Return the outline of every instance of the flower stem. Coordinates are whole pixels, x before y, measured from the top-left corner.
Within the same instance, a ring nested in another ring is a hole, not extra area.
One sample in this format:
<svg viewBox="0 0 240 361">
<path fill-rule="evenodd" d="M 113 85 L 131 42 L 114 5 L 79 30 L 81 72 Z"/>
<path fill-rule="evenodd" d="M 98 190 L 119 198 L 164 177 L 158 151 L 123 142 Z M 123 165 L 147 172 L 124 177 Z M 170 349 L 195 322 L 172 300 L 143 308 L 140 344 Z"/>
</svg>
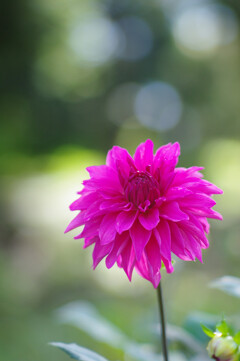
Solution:
<svg viewBox="0 0 240 361">
<path fill-rule="evenodd" d="M 157 288 L 158 301 L 160 317 L 161 327 L 161 337 L 162 347 L 163 359 L 164 361 L 168 361 L 168 354 L 167 345 L 166 330 L 164 312 L 163 299 L 161 286 L 161 282 L 160 282 Z"/>
</svg>

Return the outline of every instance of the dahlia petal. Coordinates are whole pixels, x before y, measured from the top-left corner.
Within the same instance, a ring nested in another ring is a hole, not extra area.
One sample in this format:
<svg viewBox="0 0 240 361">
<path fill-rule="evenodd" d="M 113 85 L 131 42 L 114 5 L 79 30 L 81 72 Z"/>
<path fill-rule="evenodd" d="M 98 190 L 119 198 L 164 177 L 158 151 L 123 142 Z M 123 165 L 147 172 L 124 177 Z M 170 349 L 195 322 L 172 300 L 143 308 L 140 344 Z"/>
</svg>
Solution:
<svg viewBox="0 0 240 361">
<path fill-rule="evenodd" d="M 83 181 L 83 185 L 88 189 L 92 189 L 94 190 L 100 188 L 109 189 L 115 192 L 122 192 L 122 187 L 119 180 L 118 175 L 118 173 L 112 168 L 106 165 L 102 165 L 100 166 L 93 166 L 86 168 L 89 173 L 90 177 L 90 179 Z"/>
<path fill-rule="evenodd" d="M 196 180 L 200 180 L 203 176 L 199 171 L 205 169 L 202 167 L 194 167 L 186 168 L 180 167 L 175 169 L 175 174 L 174 183 L 173 181 L 174 186 L 179 185 L 180 185 L 183 183 Z"/>
<path fill-rule="evenodd" d="M 216 219 L 221 220 L 223 219 L 221 214 L 211 209 L 207 208 L 203 208 L 199 209 L 191 207 L 188 211 L 195 215 L 199 216 L 200 217 L 204 217 Z"/>
<path fill-rule="evenodd" d="M 103 245 L 99 243 L 101 242 L 96 242 L 93 252 L 92 256 L 93 258 L 93 268 L 94 270 L 101 261 L 111 250 L 113 245 L 111 244 Z"/>
<path fill-rule="evenodd" d="M 134 157 L 135 164 L 136 166 L 140 171 L 144 171 L 145 170 L 147 166 L 151 165 L 153 161 L 153 150 L 154 146 L 153 142 L 149 139 L 145 141 L 147 142 L 141 143 L 137 148 Z"/>
<path fill-rule="evenodd" d="M 153 173 L 158 180 L 162 193 L 165 193 L 173 181 L 175 176 L 174 169 L 178 161 L 178 157 L 180 153 L 180 147 L 179 143 L 176 143 L 172 144 L 170 143 L 158 149 L 154 158 L 154 162 Z"/>
<path fill-rule="evenodd" d="M 144 248 L 149 240 L 151 235 L 151 231 L 146 230 L 139 222 L 137 219 L 130 230 L 130 237 L 131 237 L 136 256 L 137 261 L 139 261 L 141 259 Z"/>
<path fill-rule="evenodd" d="M 84 249 L 97 242 L 99 242 L 99 237 L 97 236 L 95 237 L 88 237 L 84 239 L 84 243 L 83 247 Z"/>
<path fill-rule="evenodd" d="M 187 168 L 179 168 L 182 169 L 187 173 L 185 174 L 189 177 L 191 176 L 198 177 L 202 178 L 203 177 L 202 173 L 199 172 L 204 169 L 204 167 L 194 166 Z"/>
<path fill-rule="evenodd" d="M 71 211 L 78 210 L 84 210 L 88 208 L 94 202 L 98 200 L 99 199 L 99 195 L 95 192 L 91 192 L 81 197 L 72 203 L 69 208 L 70 208 Z"/>
<path fill-rule="evenodd" d="M 157 208 L 152 208 L 145 212 L 140 214 L 138 218 L 141 224 L 146 230 L 150 231 L 154 228 L 156 227 L 160 220 L 159 217 L 159 212 Z"/>
<path fill-rule="evenodd" d="M 135 262 L 135 268 L 138 274 L 142 277 L 151 282 L 151 274 L 149 274 L 148 263 L 145 253 L 144 252 L 140 260 Z"/>
<path fill-rule="evenodd" d="M 161 275 L 160 271 L 159 271 L 155 273 L 150 281 L 152 282 L 154 288 L 157 288 L 159 284 L 161 279 Z"/>
<path fill-rule="evenodd" d="M 85 222 L 85 212 L 82 212 L 78 214 L 70 223 L 67 227 L 64 233 L 66 233 L 72 230 L 73 229 L 78 227 L 84 224 Z"/>
<path fill-rule="evenodd" d="M 73 238 L 75 239 L 86 238 L 90 238 L 94 237 L 98 235 L 99 228 L 103 217 L 98 217 L 93 220 L 88 222 L 87 221 L 82 232 L 78 235 Z"/>
<path fill-rule="evenodd" d="M 136 259 L 135 258 L 135 253 L 130 240 L 122 251 L 117 262 L 119 267 L 123 268 L 129 280 L 130 281 L 131 281 L 133 269 L 134 268 Z"/>
<path fill-rule="evenodd" d="M 108 210 L 115 211 L 120 210 L 127 207 L 128 205 L 125 200 L 123 200 L 121 196 L 121 198 L 118 197 L 118 198 L 109 199 L 102 201 L 99 207 L 100 210 Z"/>
<path fill-rule="evenodd" d="M 186 188 L 182 187 L 172 187 L 167 191 L 166 196 L 167 201 L 174 200 L 181 198 L 183 198 L 188 195 L 192 194 L 192 191 Z"/>
<path fill-rule="evenodd" d="M 125 247 L 130 240 L 129 237 L 129 235 L 126 231 L 125 233 L 121 235 L 117 235 L 117 236 L 112 249 L 110 253 L 108 255 L 106 259 L 106 266 L 108 269 L 112 267 L 117 260 L 117 259 L 119 255 Z"/>
<path fill-rule="evenodd" d="M 159 244 L 154 235 L 152 233 L 152 235 L 149 242 L 147 244 L 145 248 L 145 253 L 154 273 L 158 273 L 161 268 L 161 254 Z"/>
<path fill-rule="evenodd" d="M 117 215 L 116 222 L 115 226 L 118 233 L 120 234 L 125 231 L 130 229 L 132 226 L 137 216 L 138 212 L 135 210 L 131 211 L 123 211 Z"/>
<path fill-rule="evenodd" d="M 180 225 L 181 229 L 185 230 L 187 232 L 192 234 L 198 241 L 202 248 L 208 248 L 209 244 L 208 240 L 205 235 L 204 230 L 201 223 L 199 221 L 196 216 L 191 216 L 190 220 L 189 221 L 181 222 Z"/>
<path fill-rule="evenodd" d="M 185 261 L 190 261 L 192 260 L 192 256 L 191 255 L 190 257 L 188 252 L 186 252 L 185 241 L 185 239 L 180 231 L 179 227 L 179 223 L 177 223 L 171 222 L 170 231 L 171 229 L 171 238 L 172 240 L 171 245 L 171 249 L 174 254 L 181 259 Z"/>
<path fill-rule="evenodd" d="M 100 199 L 98 200 L 88 207 L 89 208 L 85 210 L 85 218 L 88 222 L 89 218 L 91 221 L 92 219 L 101 215 L 103 215 L 107 212 L 104 210 L 102 210 L 101 211 L 100 206 L 102 202 Z"/>
<path fill-rule="evenodd" d="M 204 217 L 198 217 L 200 223 L 201 223 L 204 230 L 207 234 L 209 234 L 210 228 L 210 226 L 206 218 Z"/>
<path fill-rule="evenodd" d="M 213 184 L 204 180 L 200 179 L 197 181 L 193 181 L 185 183 L 184 186 L 188 188 L 193 192 L 204 193 L 209 195 L 216 194 L 222 194 L 223 192 L 222 190 Z"/>
<path fill-rule="evenodd" d="M 108 166 L 116 170 L 117 170 L 117 162 L 119 161 L 123 162 L 120 164 L 124 164 L 123 171 L 126 171 L 126 167 L 128 171 L 126 173 L 128 176 L 130 168 L 134 166 L 134 162 L 132 158 L 126 149 L 122 148 L 118 146 L 114 146 L 108 153 L 107 155 L 106 162 L 107 166 Z"/>
<path fill-rule="evenodd" d="M 173 221 L 178 222 L 178 221 L 187 220 L 189 219 L 189 217 L 186 213 L 182 212 L 177 202 L 171 202 L 169 203 L 165 203 L 161 206 L 160 211 L 160 217 Z"/>
<path fill-rule="evenodd" d="M 194 207 L 192 208 L 200 207 L 198 208 L 205 207 L 212 207 L 217 203 L 211 198 L 203 194 L 200 194 L 196 193 L 198 194 L 193 194 L 188 196 L 184 198 L 179 200 L 179 202 L 181 207 Z"/>
<path fill-rule="evenodd" d="M 168 260 L 163 257 L 162 256 L 162 261 L 166 269 L 167 273 L 172 273 L 174 270 L 174 268 L 171 261 Z"/>
<path fill-rule="evenodd" d="M 196 257 L 202 264 L 202 255 L 201 248 L 199 244 L 196 240 L 191 234 L 186 232 L 181 229 L 181 233 L 185 234 L 185 238 L 186 250 L 191 254 L 193 258 L 192 258 L 194 261 Z"/>
<path fill-rule="evenodd" d="M 99 228 L 99 233 L 100 243 L 103 245 L 105 245 L 113 241 L 116 235 L 115 222 L 117 213 L 111 213 L 106 215 L 103 218 Z"/>
<path fill-rule="evenodd" d="M 178 162 L 178 158 L 180 154 L 180 145 L 178 142 L 172 143 L 174 144 L 169 143 L 159 148 L 156 153 L 154 159 L 154 163 L 155 169 L 161 167 L 166 167 L 170 170 L 174 170 L 175 167 Z"/>
<path fill-rule="evenodd" d="M 167 221 L 163 220 L 162 219 L 154 231 L 154 234 L 158 242 L 160 247 L 161 253 L 165 259 L 166 258 L 169 261 L 171 261 L 171 235 L 169 226 Z"/>
<path fill-rule="evenodd" d="M 111 168 L 106 165 L 99 165 L 97 166 L 91 166 L 86 168 L 91 178 L 91 179 L 96 180 L 100 179 L 98 180 L 106 179 L 110 182 L 112 182 L 114 186 L 115 185 L 114 183 L 115 181 L 118 182 L 118 178 L 117 173 L 114 169 Z"/>
</svg>

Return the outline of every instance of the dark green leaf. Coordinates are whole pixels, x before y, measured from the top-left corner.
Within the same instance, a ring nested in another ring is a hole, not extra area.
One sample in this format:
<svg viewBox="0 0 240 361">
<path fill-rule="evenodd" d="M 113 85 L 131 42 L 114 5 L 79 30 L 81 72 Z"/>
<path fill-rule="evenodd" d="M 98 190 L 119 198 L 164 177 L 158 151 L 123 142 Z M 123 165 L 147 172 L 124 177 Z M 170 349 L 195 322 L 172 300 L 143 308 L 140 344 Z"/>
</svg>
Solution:
<svg viewBox="0 0 240 361">
<path fill-rule="evenodd" d="M 96 353 L 86 348 L 84 348 L 73 343 L 69 344 L 58 342 L 53 342 L 49 344 L 53 346 L 54 346 L 64 351 L 65 352 L 72 358 L 79 361 L 108 361 L 107 359 Z"/>
<path fill-rule="evenodd" d="M 224 276 L 211 282 L 209 286 L 213 288 L 215 288 L 224 291 L 224 292 L 236 297 L 240 298 L 240 278 L 235 277 L 231 276 Z"/>
<path fill-rule="evenodd" d="M 240 331 L 236 333 L 234 337 L 234 341 L 239 345 L 240 345 Z"/>
<path fill-rule="evenodd" d="M 205 334 L 211 338 L 213 338 L 215 335 L 213 331 L 209 328 L 202 324 L 201 325 L 202 329 Z"/>
</svg>

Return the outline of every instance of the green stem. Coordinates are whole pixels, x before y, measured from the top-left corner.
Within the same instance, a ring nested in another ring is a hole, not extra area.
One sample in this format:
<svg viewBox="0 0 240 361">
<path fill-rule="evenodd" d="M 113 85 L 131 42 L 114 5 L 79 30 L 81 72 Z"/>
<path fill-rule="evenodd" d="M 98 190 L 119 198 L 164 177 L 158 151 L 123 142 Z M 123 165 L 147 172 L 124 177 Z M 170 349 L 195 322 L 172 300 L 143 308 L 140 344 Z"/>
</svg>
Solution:
<svg viewBox="0 0 240 361">
<path fill-rule="evenodd" d="M 157 288 L 158 301 L 160 317 L 161 329 L 161 335 L 163 359 L 164 361 L 168 361 L 168 353 L 167 346 L 166 329 L 164 313 L 163 300 L 162 294 L 161 283 L 162 282 L 160 282 Z"/>
</svg>

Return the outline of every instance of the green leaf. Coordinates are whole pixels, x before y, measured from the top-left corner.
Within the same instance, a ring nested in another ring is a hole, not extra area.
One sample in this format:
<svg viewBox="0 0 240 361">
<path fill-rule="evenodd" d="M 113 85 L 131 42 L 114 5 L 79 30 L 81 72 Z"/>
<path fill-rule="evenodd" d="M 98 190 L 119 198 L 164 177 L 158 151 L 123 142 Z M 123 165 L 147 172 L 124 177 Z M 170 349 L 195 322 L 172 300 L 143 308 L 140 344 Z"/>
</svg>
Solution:
<svg viewBox="0 0 240 361">
<path fill-rule="evenodd" d="M 220 290 L 226 293 L 236 297 L 240 298 L 240 278 L 235 277 L 231 276 L 225 276 L 211 282 L 209 286 Z"/>
<path fill-rule="evenodd" d="M 190 313 L 187 317 L 184 323 L 184 329 L 185 329 L 194 337 L 200 342 L 204 344 L 204 348 L 206 346 L 205 345 L 208 340 L 208 336 L 204 333 L 202 329 L 201 324 L 203 324 L 207 327 L 213 330 L 215 330 L 215 326 L 218 321 L 219 321 L 219 317 L 218 316 L 207 313 L 199 312 L 193 312 L 195 313 Z"/>
<path fill-rule="evenodd" d="M 223 336 L 226 336 L 231 334 L 231 329 L 225 320 L 223 319 L 221 322 L 216 325 L 216 329 L 221 333 L 222 333 Z"/>
<path fill-rule="evenodd" d="M 236 333 L 234 337 L 234 341 L 239 345 L 240 345 L 240 331 Z"/>
<path fill-rule="evenodd" d="M 79 361 L 108 361 L 107 359 L 96 353 L 86 348 L 84 348 L 73 343 L 69 344 L 58 342 L 53 342 L 49 344 L 53 346 L 54 346 L 64 351 L 65 352 L 72 358 Z"/>
<path fill-rule="evenodd" d="M 215 336 L 214 331 L 213 331 L 209 328 L 202 324 L 201 325 L 202 329 L 205 334 L 211 338 L 213 338 Z"/>
<path fill-rule="evenodd" d="M 109 321 L 102 317 L 97 310 L 91 303 L 82 301 L 78 301 L 76 302 L 72 302 L 60 308 L 56 311 L 56 315 L 61 322 L 72 325 L 80 329 L 85 332 L 94 339 L 99 342 L 103 342 L 116 348 L 123 349 L 123 347 L 128 341 L 127 337 L 122 333 L 122 331 Z"/>
</svg>

